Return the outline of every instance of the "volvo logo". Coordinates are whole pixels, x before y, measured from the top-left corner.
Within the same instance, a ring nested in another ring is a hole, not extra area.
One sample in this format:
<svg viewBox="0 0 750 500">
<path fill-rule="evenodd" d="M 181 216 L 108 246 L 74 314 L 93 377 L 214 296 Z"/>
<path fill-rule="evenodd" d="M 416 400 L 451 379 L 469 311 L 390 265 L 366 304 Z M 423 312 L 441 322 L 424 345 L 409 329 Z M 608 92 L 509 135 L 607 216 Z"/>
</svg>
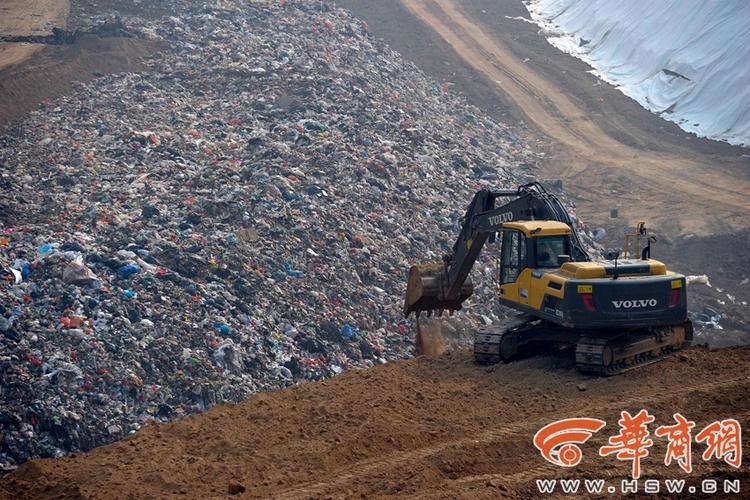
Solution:
<svg viewBox="0 0 750 500">
<path fill-rule="evenodd" d="M 615 308 L 619 309 L 622 308 L 630 309 L 637 308 L 650 307 L 654 307 L 658 304 L 656 299 L 634 299 L 636 300 L 611 301 Z"/>
<path fill-rule="evenodd" d="M 513 221 L 513 212 L 509 211 L 501 214 L 491 216 L 488 218 L 490 225 L 495 226 L 499 225 L 505 222 Z"/>
</svg>

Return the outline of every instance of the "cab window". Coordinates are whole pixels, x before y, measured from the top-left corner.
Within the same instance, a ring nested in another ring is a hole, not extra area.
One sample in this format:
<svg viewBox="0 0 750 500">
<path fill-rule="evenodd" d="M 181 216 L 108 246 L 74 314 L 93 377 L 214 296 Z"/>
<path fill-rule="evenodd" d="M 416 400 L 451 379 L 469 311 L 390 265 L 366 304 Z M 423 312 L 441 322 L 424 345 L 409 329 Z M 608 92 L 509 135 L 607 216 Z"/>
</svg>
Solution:
<svg viewBox="0 0 750 500">
<path fill-rule="evenodd" d="M 556 268 L 560 265 L 558 259 L 558 255 L 569 255 L 569 242 L 567 236 L 552 236 L 548 237 L 540 237 L 536 239 L 535 244 L 536 251 L 535 268 Z"/>
<path fill-rule="evenodd" d="M 526 240 L 524 236 L 521 232 L 514 230 L 504 230 L 502 234 L 501 257 L 501 270 L 500 283 L 503 284 L 515 282 L 526 264 Z"/>
</svg>

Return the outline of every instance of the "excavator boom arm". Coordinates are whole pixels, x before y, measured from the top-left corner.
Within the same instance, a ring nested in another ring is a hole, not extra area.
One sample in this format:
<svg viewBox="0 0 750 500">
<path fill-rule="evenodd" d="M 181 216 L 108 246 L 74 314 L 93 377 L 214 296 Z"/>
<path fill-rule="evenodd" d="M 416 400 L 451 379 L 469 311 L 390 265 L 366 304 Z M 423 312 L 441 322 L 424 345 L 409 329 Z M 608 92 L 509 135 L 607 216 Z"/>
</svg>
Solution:
<svg viewBox="0 0 750 500">
<path fill-rule="evenodd" d="M 554 220 L 565 223 L 571 227 L 574 253 L 571 260 L 578 261 L 591 260 L 580 241 L 574 223 L 560 201 L 553 195 L 549 193 L 537 182 L 520 186 L 517 190 L 508 190 L 496 191 L 482 190 L 476 193 L 466 212 L 462 229 L 453 248 L 452 254 L 445 259 L 447 265 L 444 298 L 450 300 L 456 299 L 485 243 L 502 229 L 502 223 L 518 220 Z M 499 207 L 495 207 L 496 200 L 502 197 L 514 197 L 517 198 Z"/>
<path fill-rule="evenodd" d="M 485 243 L 490 239 L 494 239 L 495 233 L 501 230 L 503 223 L 518 220 L 555 220 L 565 223 L 571 228 L 574 253 L 571 257 L 575 261 L 591 260 L 580 241 L 572 220 L 560 201 L 553 195 L 547 192 L 541 184 L 535 182 L 520 186 L 517 190 L 481 190 L 476 193 L 466 212 L 463 225 L 450 255 L 444 256 L 443 267 L 430 264 L 423 266 L 415 266 L 411 269 L 404 310 L 407 315 L 411 312 L 430 311 L 434 309 L 460 309 L 460 305 L 473 291 L 471 284 L 466 285 L 469 274 Z M 496 208 L 496 199 L 509 197 L 516 198 Z M 441 304 L 447 307 L 441 308 Z"/>
</svg>

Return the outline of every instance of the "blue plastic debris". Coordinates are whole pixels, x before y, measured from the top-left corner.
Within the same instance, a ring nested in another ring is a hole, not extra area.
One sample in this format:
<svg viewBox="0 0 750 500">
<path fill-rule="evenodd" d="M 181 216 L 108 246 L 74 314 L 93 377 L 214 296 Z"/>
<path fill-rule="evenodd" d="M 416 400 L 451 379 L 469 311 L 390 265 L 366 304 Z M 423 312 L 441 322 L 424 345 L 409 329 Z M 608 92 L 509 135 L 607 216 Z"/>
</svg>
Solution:
<svg viewBox="0 0 750 500">
<path fill-rule="evenodd" d="M 224 323 L 217 322 L 215 323 L 214 324 L 214 328 L 221 334 L 225 336 L 229 334 L 230 332 L 230 326 Z"/>
<path fill-rule="evenodd" d="M 287 260 L 284 264 L 285 270 L 287 275 L 296 278 L 298 278 L 302 276 L 303 272 L 299 270 L 294 270 L 290 262 Z"/>
<path fill-rule="evenodd" d="M 127 278 L 132 276 L 140 272 L 141 270 L 140 266 L 133 264 L 128 264 L 118 269 L 117 273 L 120 277 Z"/>
<path fill-rule="evenodd" d="M 341 333 L 344 338 L 348 339 L 352 338 L 355 334 L 355 332 L 353 328 L 348 324 L 344 324 L 342 328 Z"/>
<path fill-rule="evenodd" d="M 25 262 L 27 263 L 24 263 L 21 270 L 22 274 L 22 277 L 24 280 L 31 274 L 32 270 L 32 266 L 29 262 Z"/>
</svg>

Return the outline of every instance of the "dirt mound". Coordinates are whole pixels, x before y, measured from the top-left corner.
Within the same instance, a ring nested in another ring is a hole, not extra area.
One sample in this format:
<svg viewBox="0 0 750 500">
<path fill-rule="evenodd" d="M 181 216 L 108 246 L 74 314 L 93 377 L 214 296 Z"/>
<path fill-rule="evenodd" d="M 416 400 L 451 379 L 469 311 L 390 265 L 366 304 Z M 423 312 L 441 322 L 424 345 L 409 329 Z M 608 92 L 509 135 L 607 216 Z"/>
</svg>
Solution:
<svg viewBox="0 0 750 500">
<path fill-rule="evenodd" d="M 569 352 L 487 368 L 474 365 L 467 350 L 388 364 L 374 369 L 352 371 L 328 381 L 306 384 L 278 392 L 261 394 L 239 405 L 217 407 L 209 412 L 166 425 L 150 425 L 124 441 L 88 453 L 56 460 L 46 459 L 27 463 L 0 484 L 0 496 L 53 497 L 80 495 L 90 497 L 186 495 L 190 497 L 208 497 L 241 492 L 250 497 L 299 497 L 337 495 L 413 495 L 450 498 L 460 495 L 476 497 L 527 497 L 535 492 L 535 479 L 569 477 L 598 477 L 617 482 L 628 477 L 630 464 L 612 459 L 586 456 L 616 433 L 619 411 L 646 408 L 660 425 L 669 422 L 673 413 L 678 411 L 696 421 L 699 429 L 715 419 L 732 417 L 744 421 L 750 409 L 749 348 L 715 351 L 695 347 L 663 362 L 613 378 L 593 378 L 576 372 Z M 545 462 L 532 445 L 533 433 L 552 421 L 573 416 L 596 417 L 610 423 L 584 447 L 584 462 L 572 469 L 557 468 Z M 743 469 L 736 471 L 722 462 L 704 462 L 696 457 L 688 483 L 704 478 L 739 478 L 746 489 L 749 476 Z M 664 442 L 657 438 L 650 457 L 642 461 L 644 477 L 674 477 L 680 473 L 663 465 Z"/>
<path fill-rule="evenodd" d="M 73 45 L 47 46 L 40 50 L 35 56 L 20 64 L 6 67 L 0 74 L 0 130 L 16 120 L 45 100 L 70 92 L 74 81 L 86 82 L 106 74 L 143 70 L 141 58 L 159 49 L 159 45 L 154 41 L 126 38 L 100 38 L 93 36 L 86 36 Z"/>
</svg>

